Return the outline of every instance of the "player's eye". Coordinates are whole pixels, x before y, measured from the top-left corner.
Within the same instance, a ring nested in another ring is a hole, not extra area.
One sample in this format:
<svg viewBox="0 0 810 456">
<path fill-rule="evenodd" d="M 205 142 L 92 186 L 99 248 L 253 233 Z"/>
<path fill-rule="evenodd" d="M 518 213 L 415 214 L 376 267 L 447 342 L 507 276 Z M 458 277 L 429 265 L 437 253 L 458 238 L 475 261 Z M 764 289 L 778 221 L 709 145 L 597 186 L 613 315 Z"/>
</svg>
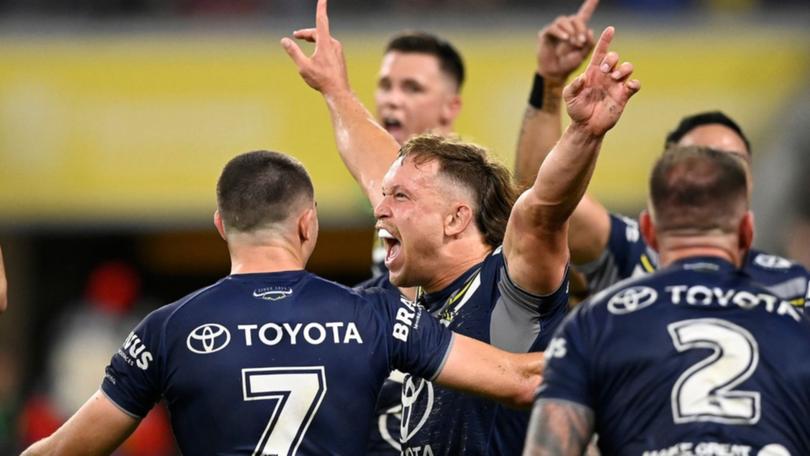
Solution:
<svg viewBox="0 0 810 456">
<path fill-rule="evenodd" d="M 377 85 L 378 89 L 382 90 L 387 91 L 391 89 L 391 83 L 389 79 L 385 78 L 379 80 Z"/>
<path fill-rule="evenodd" d="M 420 93 L 424 91 L 424 87 L 420 84 L 419 84 L 414 81 L 405 81 L 402 87 L 403 91 L 407 93 Z"/>
</svg>

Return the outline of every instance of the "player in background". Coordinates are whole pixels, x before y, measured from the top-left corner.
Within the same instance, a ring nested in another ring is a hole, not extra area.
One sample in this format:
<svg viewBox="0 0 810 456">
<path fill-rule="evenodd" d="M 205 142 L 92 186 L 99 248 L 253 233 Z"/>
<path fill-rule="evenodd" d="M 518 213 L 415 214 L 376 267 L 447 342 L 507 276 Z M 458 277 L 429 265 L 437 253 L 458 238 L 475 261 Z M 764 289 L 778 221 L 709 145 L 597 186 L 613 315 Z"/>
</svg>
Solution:
<svg viewBox="0 0 810 456">
<path fill-rule="evenodd" d="M 640 86 L 628 73 L 618 81 L 608 76 L 614 67 L 605 59 L 614 29 L 605 30 L 587 72 L 568 87 L 565 100 L 573 122 L 531 186 L 510 209 L 512 190 L 508 172 L 488 159 L 485 151 L 475 146 L 433 136 L 418 137 L 405 144 L 398 156 L 399 145 L 372 117 L 352 93 L 346 75 L 345 61 L 339 43 L 330 35 L 325 1 L 319 1 L 315 28 L 296 31 L 293 36 L 316 43 L 312 57 L 307 55 L 288 37 L 281 41 L 306 83 L 323 94 L 330 112 L 340 155 L 371 201 L 387 246 L 386 262 L 391 282 L 398 286 L 421 286 L 420 304 L 452 329 L 512 351 L 543 350 L 551 330 L 564 315 L 567 262 L 567 219 L 586 187 L 604 135 L 616 123 L 629 98 Z M 498 451 L 501 444 L 518 446 L 526 426 L 515 435 L 503 435 L 495 431 L 498 410 L 493 403 L 440 389 L 419 377 L 407 378 L 403 389 L 402 451 L 406 454 L 485 454 Z"/>
<path fill-rule="evenodd" d="M 742 160 L 728 153 L 694 147 L 668 150 L 657 162 L 651 176 L 648 208 L 640 218 L 641 231 L 648 244 L 659 252 L 659 270 L 647 276 L 622 282 L 604 291 L 578 307 L 560 327 L 546 352 L 546 372 L 533 412 L 525 455 L 580 454 L 596 432 L 601 453 L 646 455 L 687 454 L 810 455 L 810 395 L 806 386 L 810 380 L 810 323 L 794 306 L 760 285 L 741 268 L 754 235 L 753 217 L 749 209 L 748 173 Z"/>
<path fill-rule="evenodd" d="M 510 354 L 467 337 L 454 334 L 394 292 L 382 290 L 358 292 L 315 276 L 304 269 L 317 241 L 318 225 L 313 186 L 301 163 L 281 153 L 260 151 L 239 155 L 227 164 L 217 184 L 216 228 L 228 245 L 232 266 L 230 276 L 151 313 L 135 328 L 108 366 L 101 389 L 53 435 L 31 446 L 23 455 L 91 455 L 111 453 L 137 426 L 140 418 L 163 396 L 167 401 L 177 442 L 183 454 L 226 454 L 283 455 L 362 454 L 378 390 L 391 369 L 397 368 L 433 379 L 439 383 L 521 406 L 531 404 L 532 391 L 540 382 L 541 354 Z"/>
<path fill-rule="evenodd" d="M 562 87 L 569 76 L 584 60 L 587 54 L 590 31 L 582 32 L 595 8 L 595 3 L 586 2 L 575 16 L 559 18 L 551 25 L 540 32 L 538 51 L 538 67 L 528 105 L 523 120 L 516 153 L 515 178 L 522 186 L 530 183 L 546 154 L 560 138 L 562 121 L 560 110 Z M 657 259 L 654 252 L 644 243 L 635 220 L 610 212 L 591 195 L 585 194 L 570 220 L 569 241 L 572 262 L 576 270 L 584 273 L 590 293 L 601 290 L 625 278 L 651 272 L 657 267 Z M 750 174 L 751 160 L 751 145 L 738 124 L 721 112 L 703 112 L 683 118 L 677 128 L 666 137 L 665 146 L 680 145 L 700 145 L 739 155 L 745 158 L 746 168 Z M 782 297 L 802 310 L 810 296 L 810 273 L 802 265 L 752 248 L 744 267 L 752 276 Z M 585 34 L 585 45 L 578 47 L 576 37 Z M 632 64 L 625 62 L 618 67 L 632 70 Z M 623 72 L 617 70 L 615 77 L 622 77 Z"/>
<path fill-rule="evenodd" d="M 2 251 L 2 249 L 0 246 L 0 313 L 4 312 L 7 307 L 7 282 Z"/>
</svg>

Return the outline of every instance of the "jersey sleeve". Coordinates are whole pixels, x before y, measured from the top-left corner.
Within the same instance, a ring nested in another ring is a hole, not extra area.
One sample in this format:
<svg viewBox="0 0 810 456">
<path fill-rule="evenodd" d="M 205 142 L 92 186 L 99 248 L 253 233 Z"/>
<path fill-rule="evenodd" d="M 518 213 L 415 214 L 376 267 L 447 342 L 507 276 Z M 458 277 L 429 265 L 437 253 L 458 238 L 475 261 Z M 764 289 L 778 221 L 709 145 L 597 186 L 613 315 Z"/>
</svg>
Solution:
<svg viewBox="0 0 810 456">
<path fill-rule="evenodd" d="M 541 331 L 553 331 L 565 313 L 568 300 L 568 289 L 569 282 L 567 269 L 559 287 L 554 292 L 543 296 L 531 294 L 517 286 L 510 278 L 506 267 L 502 267 L 499 274 L 498 285 L 499 293 L 490 322 L 490 338 L 492 345 L 507 351 L 516 352 L 527 352 L 533 347 Z"/>
<path fill-rule="evenodd" d="M 592 262 L 581 265 L 577 265 L 577 269 L 586 276 L 590 292 L 595 293 L 605 289 L 622 280 L 632 276 L 637 266 L 645 272 L 652 272 L 654 266 L 651 259 L 647 253 L 647 246 L 641 235 L 637 221 L 620 215 L 610 214 L 610 233 L 607 246 L 599 258 Z"/>
<path fill-rule="evenodd" d="M 424 309 L 401 296 L 398 291 L 382 289 L 372 290 L 377 298 L 382 300 L 383 328 L 389 351 L 391 367 L 432 381 L 442 370 L 450 351 L 453 333 Z"/>
<path fill-rule="evenodd" d="M 545 351 L 545 367 L 543 383 L 538 388 L 537 399 L 555 399 L 564 400 L 580 404 L 594 409 L 594 400 L 592 394 L 592 355 L 589 345 L 588 332 L 584 326 L 583 310 L 588 304 L 584 303 L 568 316 L 558 329 Z"/>
<path fill-rule="evenodd" d="M 123 344 L 113 356 L 105 371 L 105 376 L 101 386 L 102 392 L 126 413 L 136 418 L 143 418 L 159 399 L 162 393 L 158 355 L 161 344 L 162 323 L 159 317 L 163 312 L 155 311 L 144 319 L 127 337 Z"/>
</svg>

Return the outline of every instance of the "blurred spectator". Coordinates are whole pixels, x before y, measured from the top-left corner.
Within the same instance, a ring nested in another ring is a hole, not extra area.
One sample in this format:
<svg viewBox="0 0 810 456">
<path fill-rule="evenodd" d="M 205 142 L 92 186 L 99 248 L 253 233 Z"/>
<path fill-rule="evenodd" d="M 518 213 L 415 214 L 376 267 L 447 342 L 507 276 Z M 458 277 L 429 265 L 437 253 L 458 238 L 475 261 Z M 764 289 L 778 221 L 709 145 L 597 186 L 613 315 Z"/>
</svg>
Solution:
<svg viewBox="0 0 810 456">
<path fill-rule="evenodd" d="M 84 295 L 60 323 L 51 344 L 43 390 L 36 393 L 25 402 L 20 419 L 19 430 L 23 447 L 51 434 L 100 387 L 99 380 L 112 355 L 119 349 L 129 331 L 143 315 L 137 315 L 132 309 L 140 299 L 140 279 L 136 271 L 127 263 L 114 261 L 101 264 L 91 272 Z M 168 416 L 163 407 L 156 407 L 116 455 L 124 456 L 148 455 L 161 456 L 174 454 L 175 450 L 169 427 Z"/>
</svg>

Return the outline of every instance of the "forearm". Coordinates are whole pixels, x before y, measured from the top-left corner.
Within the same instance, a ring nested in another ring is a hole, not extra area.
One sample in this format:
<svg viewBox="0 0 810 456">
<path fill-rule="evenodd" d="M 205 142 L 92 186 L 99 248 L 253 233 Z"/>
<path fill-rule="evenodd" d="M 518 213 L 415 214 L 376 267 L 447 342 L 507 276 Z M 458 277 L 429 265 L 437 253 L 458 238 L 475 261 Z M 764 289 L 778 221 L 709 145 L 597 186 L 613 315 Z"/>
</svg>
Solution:
<svg viewBox="0 0 810 456">
<path fill-rule="evenodd" d="M 603 137 L 590 134 L 572 123 L 568 128 L 540 167 L 533 185 L 529 190 L 531 196 L 534 223 L 547 231 L 553 231 L 564 225 L 576 208 L 585 192 L 592 176 Z"/>
<path fill-rule="evenodd" d="M 536 107 L 530 104 L 526 107 L 519 135 L 515 159 L 515 179 L 520 188 L 527 188 L 534 182 L 539 168 L 553 147 L 560 138 L 562 131 L 562 125 L 561 108 L 563 83 L 543 79 L 543 87 L 540 107 Z"/>
<path fill-rule="evenodd" d="M 456 333 L 452 350 L 442 371 L 437 378 L 437 382 L 442 385 L 488 398 L 516 408 L 527 408 L 531 406 L 535 390 L 540 383 L 542 371 L 542 353 L 516 354 L 506 352 L 480 341 Z"/>
<path fill-rule="evenodd" d="M 341 158 L 352 175 L 361 186 L 374 207 L 382 196 L 381 180 L 398 155 L 399 145 L 391 135 L 380 126 L 353 93 L 345 91 L 340 93 L 324 95 L 331 117 L 336 142 Z"/>
<path fill-rule="evenodd" d="M 544 399 L 540 399 L 535 404 L 529 426 L 529 430 L 523 456 L 558 456 L 581 455 L 585 452 L 593 434 L 594 424 L 593 412 L 588 408 L 572 402 Z"/>
</svg>

